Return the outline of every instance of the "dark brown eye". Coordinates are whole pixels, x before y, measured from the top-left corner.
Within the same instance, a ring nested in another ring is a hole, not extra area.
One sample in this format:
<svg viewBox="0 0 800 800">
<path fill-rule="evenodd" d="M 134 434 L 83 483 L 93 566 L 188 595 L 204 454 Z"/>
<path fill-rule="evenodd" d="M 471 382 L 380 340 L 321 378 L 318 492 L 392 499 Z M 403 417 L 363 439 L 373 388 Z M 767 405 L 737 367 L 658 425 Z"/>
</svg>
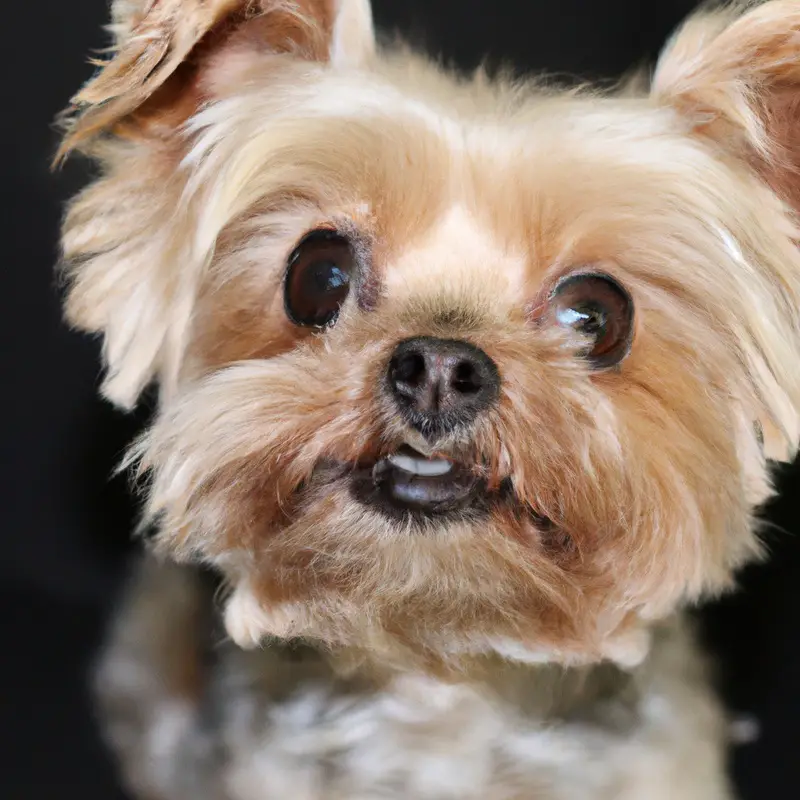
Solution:
<svg viewBox="0 0 800 800">
<path fill-rule="evenodd" d="M 549 310 L 555 322 L 565 328 L 570 328 L 589 339 L 585 355 L 596 369 L 608 368 L 619 363 L 629 352 L 632 339 L 634 310 L 632 300 L 627 291 L 611 277 L 601 274 L 574 274 L 560 281 L 550 297 Z"/>
<path fill-rule="evenodd" d="M 284 291 L 284 303 L 287 316 L 296 325 L 322 328 L 332 324 L 338 316 L 341 307 L 349 293 L 355 270 L 355 258 L 349 241 L 334 231 L 320 229 L 309 233 L 300 243 L 289 258 Z"/>
</svg>

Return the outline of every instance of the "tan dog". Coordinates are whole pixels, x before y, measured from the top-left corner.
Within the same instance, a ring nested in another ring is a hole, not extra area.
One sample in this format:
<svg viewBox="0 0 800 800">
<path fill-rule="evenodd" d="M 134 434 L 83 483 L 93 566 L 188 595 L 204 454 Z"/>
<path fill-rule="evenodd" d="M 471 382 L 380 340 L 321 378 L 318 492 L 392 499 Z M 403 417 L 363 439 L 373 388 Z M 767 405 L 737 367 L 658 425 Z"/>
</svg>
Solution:
<svg viewBox="0 0 800 800">
<path fill-rule="evenodd" d="M 99 161 L 102 175 L 72 204 L 63 229 L 70 320 L 104 336 L 108 398 L 128 408 L 152 380 L 160 389 L 159 417 L 132 456 L 150 476 L 146 516 L 160 560 L 144 563 L 113 635 L 98 681 L 109 730 L 130 784 L 142 797 L 181 800 L 366 800 L 370 798 L 717 800 L 730 797 L 724 770 L 725 728 L 677 610 L 731 585 L 734 569 L 759 554 L 754 512 L 770 495 L 769 461 L 792 458 L 800 430 L 800 257 L 794 213 L 800 206 L 800 3 L 783 0 L 698 14 L 679 31 L 662 56 L 649 90 L 566 92 L 540 84 L 457 78 L 407 51 L 376 49 L 368 0 L 117 0 L 114 5 L 115 54 L 77 98 L 62 153 L 79 148 Z M 224 634 L 214 632 L 215 604 L 192 567 L 168 566 L 171 560 L 211 565 L 224 579 Z"/>
</svg>

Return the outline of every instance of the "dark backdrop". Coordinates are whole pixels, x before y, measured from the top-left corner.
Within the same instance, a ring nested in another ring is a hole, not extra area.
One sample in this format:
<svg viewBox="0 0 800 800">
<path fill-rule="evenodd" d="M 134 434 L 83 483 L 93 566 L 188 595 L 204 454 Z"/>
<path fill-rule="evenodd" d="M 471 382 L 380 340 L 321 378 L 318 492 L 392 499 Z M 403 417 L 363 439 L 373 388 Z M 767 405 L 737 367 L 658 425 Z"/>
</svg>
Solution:
<svg viewBox="0 0 800 800">
<path fill-rule="evenodd" d="M 71 165 L 57 177 L 48 173 L 48 162 L 55 146 L 51 120 L 89 73 L 85 56 L 106 43 L 100 28 L 106 21 L 106 0 L 15 0 L 4 12 L 0 66 L 3 101 L 0 159 L 4 208 L 0 221 L 3 260 L 2 371 L 3 425 L 0 494 L 0 797 L 10 800 L 47 800 L 55 796 L 85 800 L 120 800 L 112 769 L 95 733 L 85 689 L 85 672 L 125 566 L 133 509 L 123 481 L 109 479 L 112 465 L 142 420 L 123 417 L 97 399 L 98 343 L 67 332 L 60 322 L 59 301 L 52 270 L 61 205 L 84 179 L 81 165 Z M 782 482 L 786 495 L 769 513 L 780 529 L 768 534 L 774 557 L 769 565 L 751 569 L 742 578 L 743 592 L 706 612 L 710 641 L 720 658 L 722 687 L 732 707 L 755 716 L 762 726 L 761 740 L 736 751 L 733 768 L 744 798 L 777 800 L 800 796 L 797 749 L 800 714 L 800 547 L 792 532 L 800 529 L 798 470 L 788 471 Z M 609 78 L 655 54 L 667 34 L 694 4 L 686 0 L 374 0 L 379 26 L 396 29 L 464 66 L 474 66 L 484 55 L 525 68 Z"/>
</svg>

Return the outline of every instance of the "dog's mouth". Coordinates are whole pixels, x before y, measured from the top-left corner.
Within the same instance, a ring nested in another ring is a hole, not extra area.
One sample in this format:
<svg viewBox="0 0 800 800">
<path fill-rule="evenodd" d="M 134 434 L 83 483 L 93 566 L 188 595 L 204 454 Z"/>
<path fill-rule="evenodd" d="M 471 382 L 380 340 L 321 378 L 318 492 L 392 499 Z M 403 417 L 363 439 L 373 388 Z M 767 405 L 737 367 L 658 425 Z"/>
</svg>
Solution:
<svg viewBox="0 0 800 800">
<path fill-rule="evenodd" d="M 508 494 L 511 490 L 509 482 L 504 482 L 497 488 L 490 488 L 488 481 L 477 467 L 446 457 L 425 455 L 405 444 L 400 449 L 373 462 L 356 464 L 349 475 L 351 492 L 358 501 L 393 516 L 437 516 L 472 509 L 486 508 L 492 500 Z"/>
</svg>

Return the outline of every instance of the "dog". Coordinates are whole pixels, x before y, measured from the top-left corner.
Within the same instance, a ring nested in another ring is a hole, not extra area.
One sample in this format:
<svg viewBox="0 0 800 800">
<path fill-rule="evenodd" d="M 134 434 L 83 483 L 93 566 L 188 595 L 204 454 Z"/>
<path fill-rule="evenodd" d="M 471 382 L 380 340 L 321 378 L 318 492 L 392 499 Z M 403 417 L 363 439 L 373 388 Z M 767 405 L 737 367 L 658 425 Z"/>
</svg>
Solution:
<svg viewBox="0 0 800 800">
<path fill-rule="evenodd" d="M 95 679 L 103 726 L 133 796 L 155 800 L 668 800 L 722 800 L 733 797 L 725 766 L 729 729 L 686 615 L 689 606 L 732 587 L 737 569 L 760 556 L 758 510 L 772 494 L 772 465 L 793 459 L 800 436 L 800 2 L 778 0 L 701 9 L 665 45 L 648 84 L 578 88 L 487 75 L 457 76 L 401 45 L 378 46 L 367 0 L 114 0 L 112 53 L 70 106 L 60 158 L 78 150 L 95 161 L 99 173 L 67 210 L 62 234 L 67 317 L 76 328 L 102 335 L 106 398 L 130 409 L 149 385 L 159 393 L 155 419 L 125 462 L 141 481 L 148 546 L 112 626 Z"/>
</svg>

